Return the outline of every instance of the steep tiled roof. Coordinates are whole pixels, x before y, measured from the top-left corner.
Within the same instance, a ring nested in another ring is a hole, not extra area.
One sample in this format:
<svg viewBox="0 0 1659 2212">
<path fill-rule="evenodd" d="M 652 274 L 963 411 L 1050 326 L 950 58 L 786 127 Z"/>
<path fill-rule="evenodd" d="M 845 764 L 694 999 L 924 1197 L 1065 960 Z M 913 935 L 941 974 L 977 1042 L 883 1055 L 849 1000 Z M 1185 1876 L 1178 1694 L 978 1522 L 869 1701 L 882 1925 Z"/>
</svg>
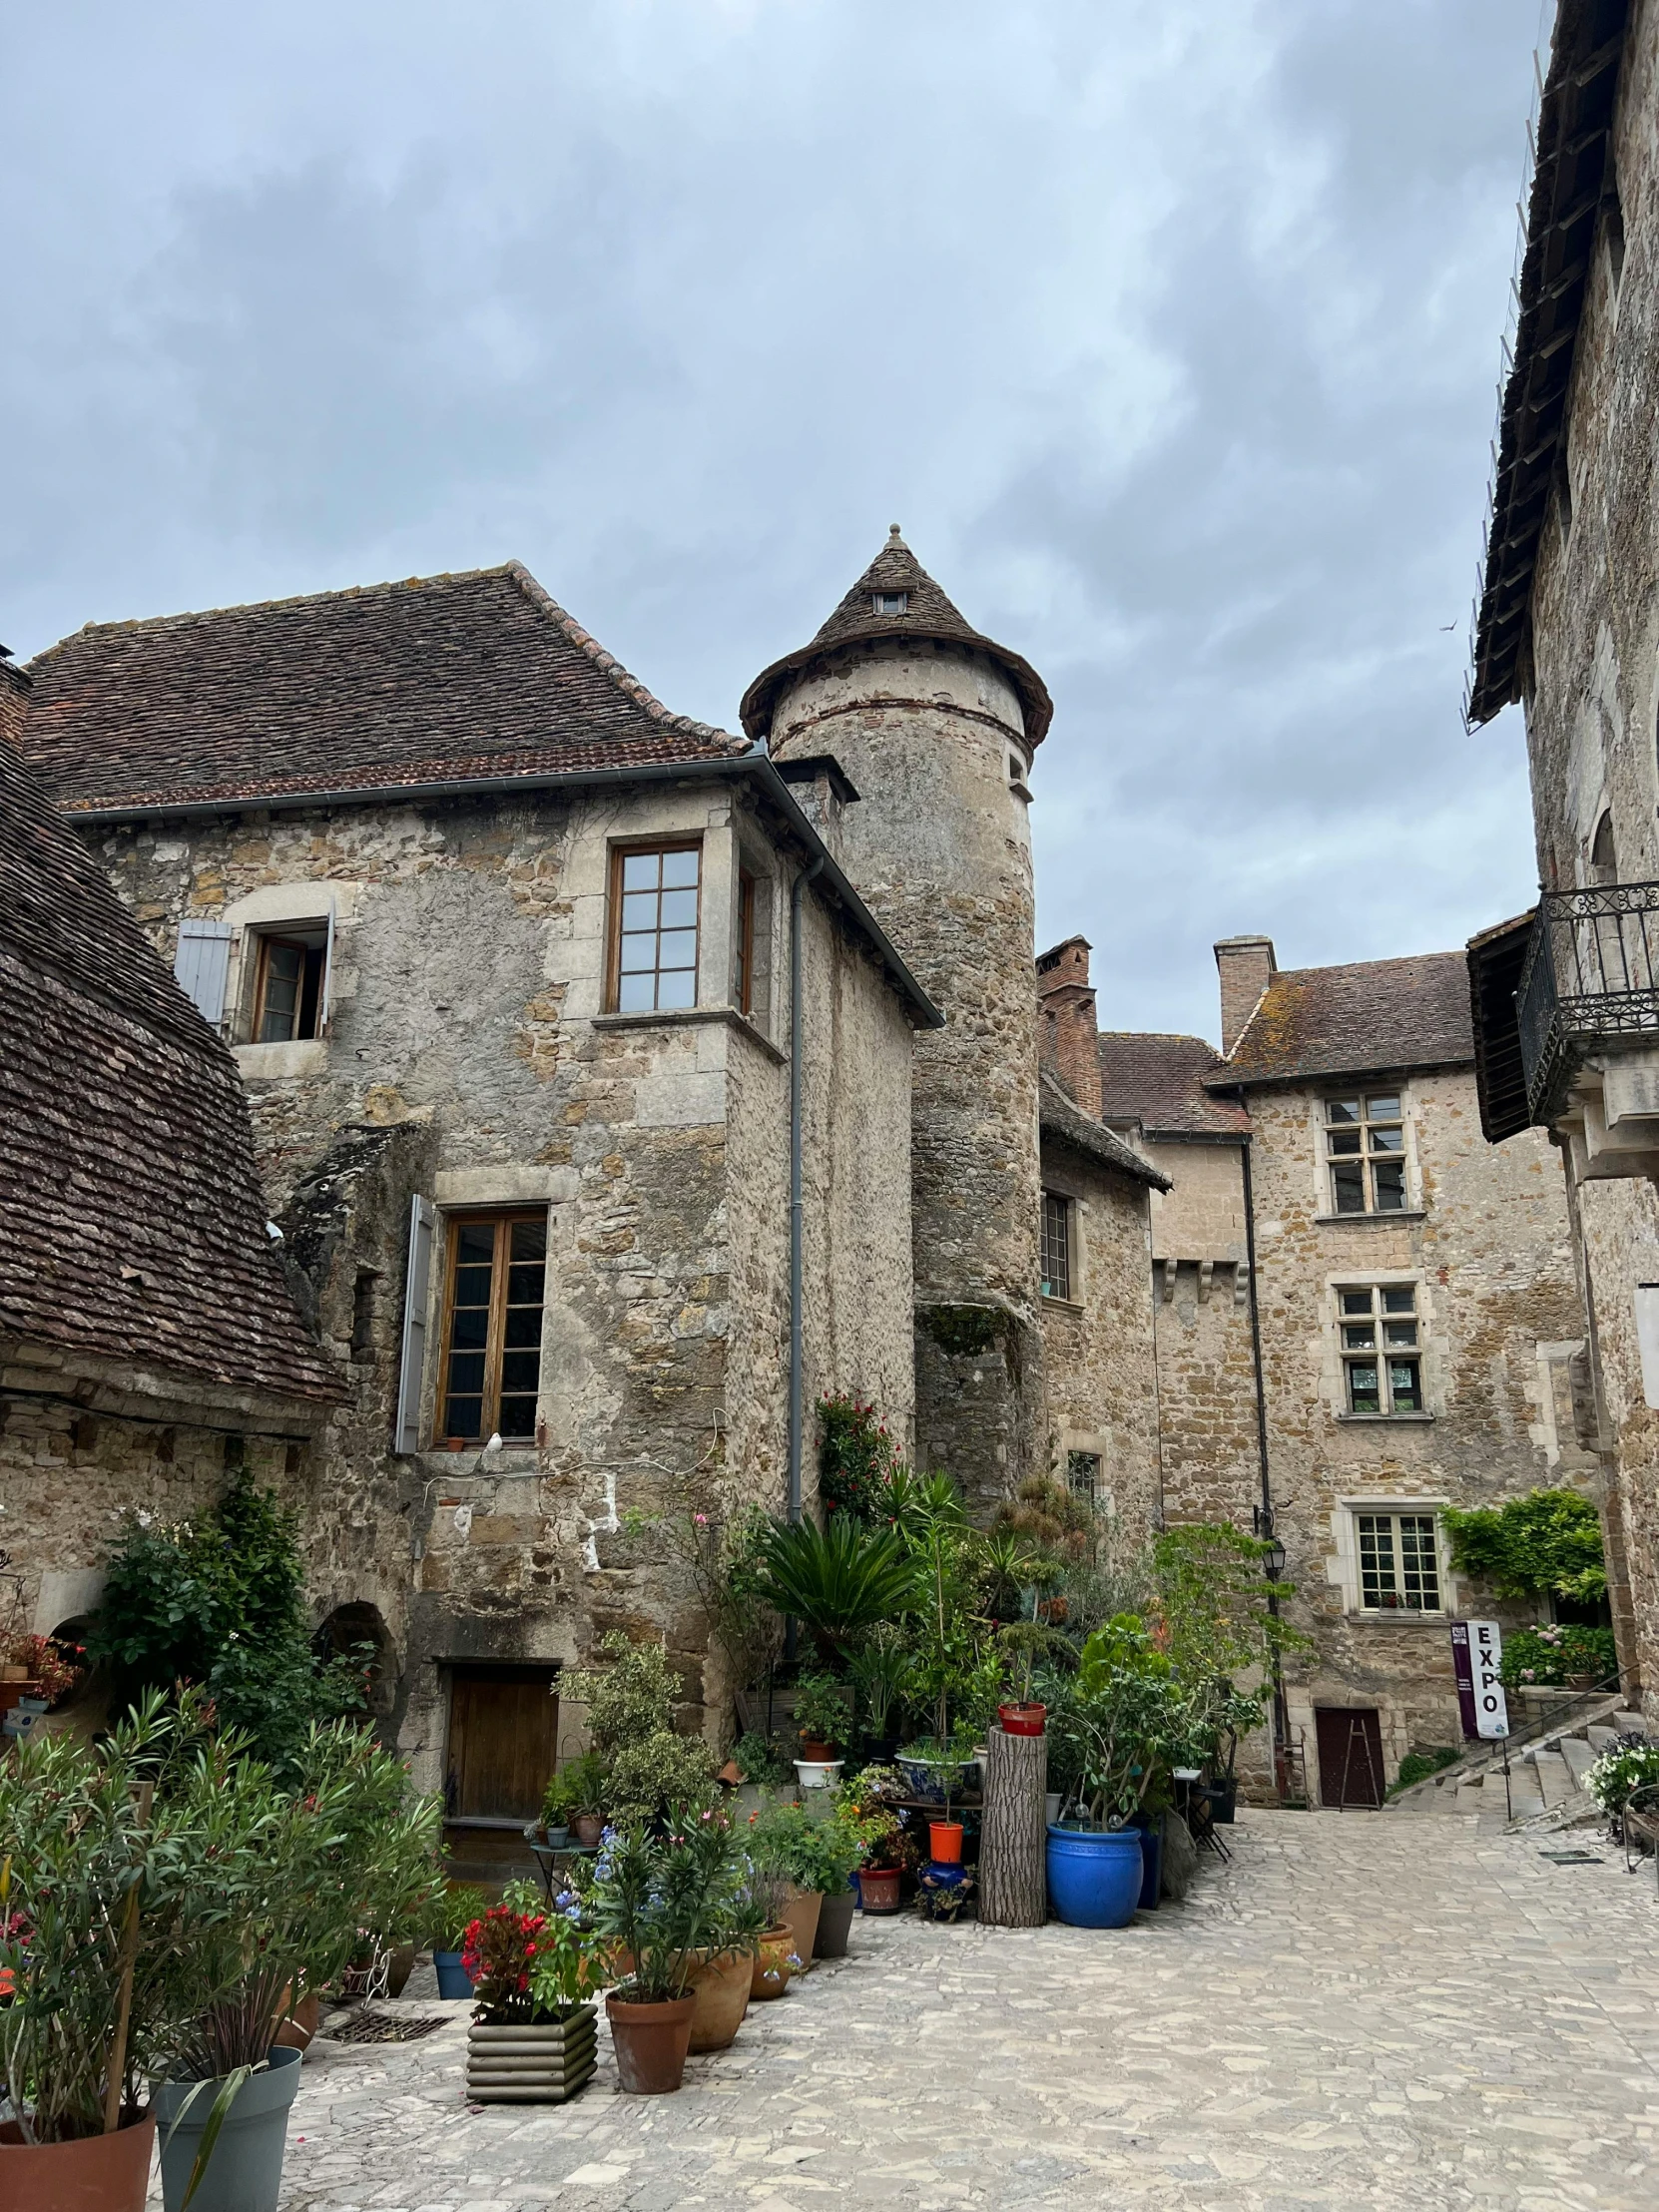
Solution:
<svg viewBox="0 0 1659 2212">
<path fill-rule="evenodd" d="M 1207 1080 L 1228 1078 L 1228 1064 L 1204 1038 L 1168 1033 L 1102 1032 L 1099 1041 L 1104 1121 L 1133 1120 L 1141 1123 L 1148 1135 L 1241 1136 L 1250 1132 L 1249 1111 L 1233 1100 L 1211 1096 L 1204 1087 Z"/>
<path fill-rule="evenodd" d="M 513 561 L 497 568 L 130 623 L 89 625 L 38 657 L 25 748 L 67 811 L 342 792 L 367 794 L 416 785 L 733 757 L 744 741 L 668 712 Z"/>
<path fill-rule="evenodd" d="M 1044 1069 L 1039 1077 L 1039 1121 L 1041 1132 L 1079 1149 L 1098 1162 L 1162 1192 L 1172 1188 L 1170 1181 L 1121 1138 L 1080 1109 L 1054 1075 Z"/>
<path fill-rule="evenodd" d="M 1052 701 L 1041 679 L 1027 661 L 975 631 L 926 572 L 903 541 L 895 523 L 890 530 L 888 541 L 809 644 L 782 658 L 757 677 L 746 692 L 739 712 L 745 729 L 753 739 L 769 735 L 777 700 L 791 678 L 824 652 L 867 640 L 915 639 L 954 642 L 979 648 L 998 662 L 1020 698 L 1026 739 L 1033 746 L 1041 742 L 1052 719 Z M 872 604 L 876 594 L 903 594 L 907 602 L 902 613 L 876 613 Z"/>
<path fill-rule="evenodd" d="M 1474 1057 L 1466 966 L 1463 954 L 1450 952 L 1276 973 L 1229 1059 L 1211 1080 L 1222 1085 L 1290 1080 L 1313 1076 L 1346 1075 L 1472 1062 Z"/>
<path fill-rule="evenodd" d="M 80 840 L 58 819 L 10 740 L 0 713 L 0 1332 L 133 1365 L 288 1396 L 333 1398 L 340 1384 L 303 1329 L 267 1234 L 245 1097 L 233 1058 L 176 985 Z M 0 707 L 17 704 L 18 673 L 0 668 Z"/>
</svg>

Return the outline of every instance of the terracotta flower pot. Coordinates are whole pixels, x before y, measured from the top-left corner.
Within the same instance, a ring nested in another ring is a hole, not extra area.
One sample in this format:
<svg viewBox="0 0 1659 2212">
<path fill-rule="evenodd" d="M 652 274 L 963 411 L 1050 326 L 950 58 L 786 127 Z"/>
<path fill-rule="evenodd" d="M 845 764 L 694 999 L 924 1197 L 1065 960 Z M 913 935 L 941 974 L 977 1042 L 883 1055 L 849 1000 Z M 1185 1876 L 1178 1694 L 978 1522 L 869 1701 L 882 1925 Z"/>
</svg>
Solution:
<svg viewBox="0 0 1659 2212">
<path fill-rule="evenodd" d="M 681 2088 L 696 2002 L 694 1994 L 660 2002 L 633 2001 L 610 1994 L 606 2000 L 621 2087 L 625 2093 L 656 2094 L 673 2092 Z"/>
<path fill-rule="evenodd" d="M 961 1822 L 929 1822 L 929 1845 L 932 1862 L 939 1865 L 959 1865 L 961 1861 L 964 1832 Z"/>
<path fill-rule="evenodd" d="M 1597 1678 L 1593 1672 L 1588 1671 L 1570 1672 L 1566 1675 L 1566 1687 L 1572 1691 L 1579 1692 L 1591 1690 L 1596 1687 Z"/>
<path fill-rule="evenodd" d="M 1046 1706 L 1039 1702 L 1000 1705 L 998 1709 L 999 1722 L 1006 1735 L 1029 1737 L 1041 1736 L 1045 1733 Z"/>
<path fill-rule="evenodd" d="M 795 1953 L 795 1933 L 786 1924 L 765 1933 L 760 1939 L 760 1950 L 752 1962 L 751 2000 L 769 2000 L 783 1996 L 787 1992 L 794 1970 L 789 1961 Z"/>
<path fill-rule="evenodd" d="M 861 1907 L 866 1914 L 890 1914 L 899 1911 L 901 1870 L 897 1868 L 866 1868 L 859 1871 L 858 1877 Z"/>
<path fill-rule="evenodd" d="M 112 2134 L 59 2143 L 26 2146 L 18 2141 L 19 2129 L 9 2121 L 0 2132 L 0 2205 L 21 2212 L 143 2212 L 156 2136 L 156 2120 L 149 2116 Z"/>
<path fill-rule="evenodd" d="M 826 1894 L 823 1898 L 813 1955 L 817 1958 L 842 1957 L 846 1954 L 849 1933 L 856 1902 L 853 1891 L 848 1889 L 839 1893 Z"/>
<path fill-rule="evenodd" d="M 793 1891 L 784 1912 L 783 1921 L 791 1930 L 801 1964 L 798 1970 L 804 1973 L 810 1971 L 823 1900 L 819 1891 Z"/>
<path fill-rule="evenodd" d="M 591 1849 L 600 1842 L 603 1831 L 604 1823 L 601 1816 L 588 1813 L 580 1813 L 574 1816 L 571 1826 L 578 1845 Z"/>
<path fill-rule="evenodd" d="M 320 2019 L 320 1997 L 314 1992 L 302 1998 L 299 2003 L 284 2013 L 272 2038 L 275 2045 L 304 2051 L 316 2034 Z"/>
<path fill-rule="evenodd" d="M 725 1953 L 700 1967 L 691 1984 L 695 2001 L 689 2048 L 695 2054 L 727 2048 L 736 2037 L 750 2002 L 754 1962 L 748 1953 Z"/>
<path fill-rule="evenodd" d="M 408 1941 L 393 1946 L 389 1954 L 386 1993 L 389 1998 L 400 1997 L 412 1973 L 416 1955 L 414 1942 Z"/>
<path fill-rule="evenodd" d="M 834 1755 L 831 1743 L 801 1734 L 799 1758 L 812 1763 L 824 1763 L 832 1761 Z"/>
</svg>

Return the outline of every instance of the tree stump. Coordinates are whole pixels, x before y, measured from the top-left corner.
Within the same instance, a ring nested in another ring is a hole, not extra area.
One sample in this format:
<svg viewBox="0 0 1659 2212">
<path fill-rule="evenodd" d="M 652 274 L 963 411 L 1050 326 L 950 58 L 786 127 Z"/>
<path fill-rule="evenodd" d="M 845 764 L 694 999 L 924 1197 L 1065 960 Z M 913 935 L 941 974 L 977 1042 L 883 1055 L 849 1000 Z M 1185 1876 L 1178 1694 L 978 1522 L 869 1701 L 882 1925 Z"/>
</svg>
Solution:
<svg viewBox="0 0 1659 2212">
<path fill-rule="evenodd" d="M 1038 1927 L 1047 1919 L 1046 1866 L 1046 1737 L 1010 1735 L 997 1726 L 989 1731 L 978 1868 L 979 1918 L 985 1924 L 1007 1927 Z"/>
</svg>

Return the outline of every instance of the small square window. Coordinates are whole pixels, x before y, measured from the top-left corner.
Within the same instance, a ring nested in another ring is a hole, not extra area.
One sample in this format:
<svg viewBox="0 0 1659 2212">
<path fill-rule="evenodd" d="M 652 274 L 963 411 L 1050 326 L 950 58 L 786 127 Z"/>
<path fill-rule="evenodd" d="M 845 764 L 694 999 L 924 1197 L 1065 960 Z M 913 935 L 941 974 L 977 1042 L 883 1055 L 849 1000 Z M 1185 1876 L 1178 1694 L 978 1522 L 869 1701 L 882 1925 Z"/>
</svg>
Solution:
<svg viewBox="0 0 1659 2212">
<path fill-rule="evenodd" d="M 907 612 L 908 596 L 906 591 L 892 592 L 877 592 L 872 595 L 872 608 L 875 613 L 883 615 L 901 615 Z"/>
<path fill-rule="evenodd" d="M 1347 1407 L 1350 1412 L 1376 1415 L 1423 1412 L 1415 1285 L 1345 1287 L 1338 1292 L 1341 1343 Z M 1383 1358 L 1379 1361 L 1380 1335 Z"/>
<path fill-rule="evenodd" d="M 1363 1098 L 1327 1099 L 1325 1141 L 1332 1211 L 1339 1215 L 1397 1212 L 1407 1210 L 1402 1103 L 1398 1094 L 1375 1094 Z"/>
<path fill-rule="evenodd" d="M 255 1043 L 288 1042 L 314 1039 L 323 1032 L 329 931 L 326 922 L 283 924 L 279 932 L 260 932 L 252 938 L 256 948 L 255 991 L 251 1037 Z"/>
</svg>

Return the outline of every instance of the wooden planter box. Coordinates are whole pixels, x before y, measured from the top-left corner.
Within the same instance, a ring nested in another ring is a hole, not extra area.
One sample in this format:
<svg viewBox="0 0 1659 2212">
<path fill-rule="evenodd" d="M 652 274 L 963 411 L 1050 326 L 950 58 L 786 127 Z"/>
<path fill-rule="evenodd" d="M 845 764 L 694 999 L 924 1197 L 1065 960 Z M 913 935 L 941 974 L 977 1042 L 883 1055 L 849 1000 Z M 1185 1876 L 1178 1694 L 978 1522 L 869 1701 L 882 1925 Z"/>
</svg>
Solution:
<svg viewBox="0 0 1659 2212">
<path fill-rule="evenodd" d="M 596 2006 L 583 2003 L 564 2022 L 536 2024 L 472 2025 L 468 2036 L 465 2085 L 468 2101 L 480 2103 L 498 2102 L 565 2101 L 577 2093 L 596 2069 Z"/>
</svg>

